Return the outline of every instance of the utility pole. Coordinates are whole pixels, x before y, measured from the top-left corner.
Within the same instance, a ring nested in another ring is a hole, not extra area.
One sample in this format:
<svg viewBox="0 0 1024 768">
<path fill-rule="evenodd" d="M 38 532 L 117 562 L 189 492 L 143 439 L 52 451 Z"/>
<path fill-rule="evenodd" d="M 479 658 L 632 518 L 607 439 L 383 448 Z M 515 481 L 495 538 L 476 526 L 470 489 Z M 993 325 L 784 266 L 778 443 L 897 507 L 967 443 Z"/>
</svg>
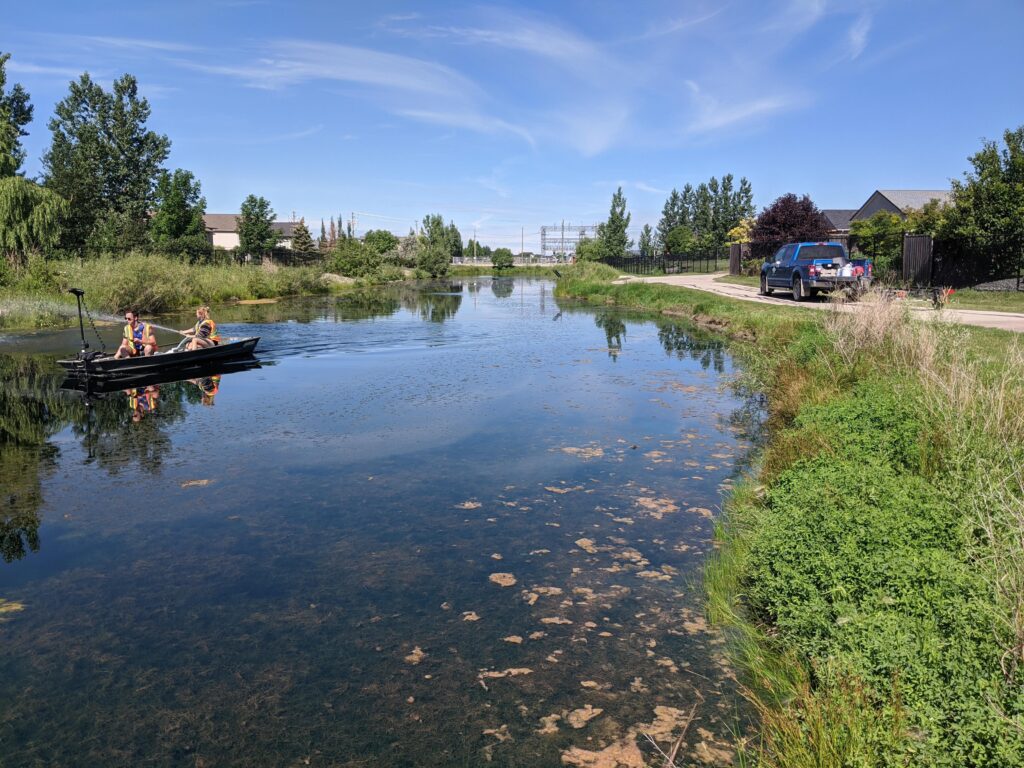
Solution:
<svg viewBox="0 0 1024 768">
<path fill-rule="evenodd" d="M 525 228 L 521 226 L 521 248 L 520 255 L 522 259 L 525 250 L 524 245 L 524 236 Z"/>
<path fill-rule="evenodd" d="M 473 253 L 474 263 L 477 258 L 477 231 L 474 225 L 474 230 L 473 245 L 474 243 Z"/>
</svg>

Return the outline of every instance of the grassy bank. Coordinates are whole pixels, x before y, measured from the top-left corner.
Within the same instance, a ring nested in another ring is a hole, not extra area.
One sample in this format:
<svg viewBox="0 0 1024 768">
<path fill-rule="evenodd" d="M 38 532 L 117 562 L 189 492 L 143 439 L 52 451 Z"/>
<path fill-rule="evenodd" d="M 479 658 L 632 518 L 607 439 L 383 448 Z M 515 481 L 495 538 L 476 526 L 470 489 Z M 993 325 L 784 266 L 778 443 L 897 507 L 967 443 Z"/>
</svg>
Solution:
<svg viewBox="0 0 1024 768">
<path fill-rule="evenodd" d="M 14 273 L 0 291 L 0 328 L 34 328 L 65 325 L 75 301 L 66 291 L 70 286 L 84 289 L 89 307 L 95 311 L 116 314 L 131 306 L 148 314 L 208 304 L 294 295 L 327 293 L 330 287 L 320 279 L 324 269 L 316 267 L 284 267 L 266 268 L 248 265 L 195 265 L 156 255 L 135 255 L 117 259 L 107 258 L 59 261 L 32 260 L 24 269 Z"/>
<path fill-rule="evenodd" d="M 876 299 L 867 312 L 811 314 L 794 308 L 760 307 L 665 287 L 608 284 L 608 274 L 575 273 L 560 283 L 558 293 L 601 303 L 682 314 L 754 343 L 737 345 L 753 386 L 767 395 L 770 437 L 758 469 L 732 496 L 718 525 L 719 548 L 706 573 L 709 617 L 725 632 L 746 693 L 762 717 L 759 737 L 741 749 L 747 761 L 766 766 L 1024 766 L 1024 446 L 1024 361 L 1013 337 L 912 320 L 899 304 Z"/>
<path fill-rule="evenodd" d="M 505 276 L 533 276 L 554 277 L 554 269 L 562 270 L 565 266 L 557 267 L 542 265 L 516 266 L 499 271 L 488 265 L 452 264 L 449 269 L 448 276 L 475 276 L 482 275 Z"/>
</svg>

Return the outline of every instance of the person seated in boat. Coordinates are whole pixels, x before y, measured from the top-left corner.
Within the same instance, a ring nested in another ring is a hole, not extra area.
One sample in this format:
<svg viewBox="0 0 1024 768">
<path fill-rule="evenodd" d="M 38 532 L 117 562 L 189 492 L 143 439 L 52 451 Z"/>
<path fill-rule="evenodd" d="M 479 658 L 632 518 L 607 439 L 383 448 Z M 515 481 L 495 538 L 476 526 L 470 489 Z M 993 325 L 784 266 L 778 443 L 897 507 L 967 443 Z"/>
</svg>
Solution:
<svg viewBox="0 0 1024 768">
<path fill-rule="evenodd" d="M 140 321 L 136 310 L 127 310 L 124 315 L 126 323 L 121 344 L 115 355 L 115 359 L 140 356 L 149 356 L 154 354 L 158 348 L 156 339 L 150 324 Z"/>
<path fill-rule="evenodd" d="M 210 310 L 208 306 L 202 306 L 196 309 L 197 322 L 193 328 L 180 331 L 183 335 L 192 337 L 186 349 L 191 350 L 201 349 L 219 345 L 220 337 L 215 323 L 210 316 Z"/>
</svg>

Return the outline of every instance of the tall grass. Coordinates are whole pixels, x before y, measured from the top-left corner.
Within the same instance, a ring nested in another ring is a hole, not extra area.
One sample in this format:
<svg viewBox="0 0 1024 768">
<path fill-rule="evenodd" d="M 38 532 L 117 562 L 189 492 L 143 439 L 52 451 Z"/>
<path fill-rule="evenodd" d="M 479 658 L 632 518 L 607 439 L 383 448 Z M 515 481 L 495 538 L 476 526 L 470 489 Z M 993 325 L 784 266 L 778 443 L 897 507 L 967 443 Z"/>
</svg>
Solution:
<svg viewBox="0 0 1024 768">
<path fill-rule="evenodd" d="M 98 311 L 116 314 L 130 307 L 146 313 L 156 313 L 203 304 L 304 294 L 323 294 L 330 289 L 321 279 L 322 270 L 314 266 L 300 267 L 265 267 L 253 265 L 195 265 L 163 256 L 136 254 L 119 258 L 103 257 L 86 260 L 47 261 L 34 259 L 8 279 L 9 284 L 0 289 L 0 327 L 56 325 L 66 321 L 66 309 L 75 303 L 65 292 L 72 286 L 86 290 L 87 305 Z"/>
</svg>

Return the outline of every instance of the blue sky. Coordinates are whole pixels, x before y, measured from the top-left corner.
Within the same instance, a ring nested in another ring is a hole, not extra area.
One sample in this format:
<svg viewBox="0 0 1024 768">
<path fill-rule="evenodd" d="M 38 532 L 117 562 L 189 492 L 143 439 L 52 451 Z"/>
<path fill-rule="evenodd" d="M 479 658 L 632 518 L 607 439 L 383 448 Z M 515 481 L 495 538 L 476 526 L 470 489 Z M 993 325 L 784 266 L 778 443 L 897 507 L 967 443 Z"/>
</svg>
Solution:
<svg viewBox="0 0 1024 768">
<path fill-rule="evenodd" d="M 1024 122 L 1024 0 L 866 2 L 815 0 L 710 2 L 362 3 L 217 0 L 162 2 L 6 2 L 0 50 L 12 52 L 8 80 L 26 85 L 37 111 L 27 146 L 29 175 L 36 174 L 50 137 L 46 124 L 71 79 L 86 69 L 105 86 L 124 71 L 136 75 L 153 108 L 150 126 L 173 140 L 169 166 L 190 169 L 201 180 L 210 212 L 234 212 L 249 192 L 268 197 L 281 219 L 304 215 L 316 231 L 321 217 L 356 212 L 358 230 L 385 227 L 402 234 L 426 213 L 439 212 L 486 243 L 517 247 L 524 229 L 527 249 L 538 247 L 540 224 L 593 223 L 606 217 L 611 193 L 622 184 L 635 225 L 655 224 L 668 190 L 730 172 L 750 178 L 759 208 L 784 192 L 808 193 L 823 208 L 857 208 L 875 188 L 944 189 L 982 142 Z"/>
</svg>

